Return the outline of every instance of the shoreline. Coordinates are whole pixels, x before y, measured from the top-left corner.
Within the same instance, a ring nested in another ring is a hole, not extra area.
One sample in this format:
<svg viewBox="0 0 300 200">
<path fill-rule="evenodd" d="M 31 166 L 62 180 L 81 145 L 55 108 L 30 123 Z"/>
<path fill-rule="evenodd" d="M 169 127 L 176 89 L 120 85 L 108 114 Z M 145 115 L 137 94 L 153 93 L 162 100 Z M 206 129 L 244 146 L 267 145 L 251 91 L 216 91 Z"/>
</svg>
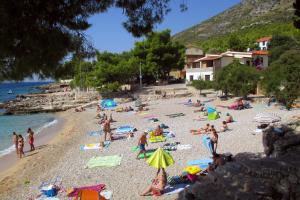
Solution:
<svg viewBox="0 0 300 200">
<path fill-rule="evenodd" d="M 54 120 L 48 123 L 44 124 L 41 128 L 40 132 L 35 135 L 35 144 L 36 150 L 38 150 L 45 147 L 53 138 L 55 138 L 59 131 L 63 128 L 65 121 L 65 119 L 60 116 L 60 114 L 56 113 L 58 114 L 54 114 Z M 6 154 L 0 156 L 0 164 L 1 162 L 0 169 L 0 182 L 1 180 L 1 174 L 13 167 L 17 164 L 20 159 L 16 156 L 16 153 L 15 148 L 14 150 Z M 29 156 L 34 155 L 34 151 L 32 152 L 29 151 L 29 145 L 27 141 L 25 141 L 24 151 L 25 153 L 25 157 Z"/>
</svg>

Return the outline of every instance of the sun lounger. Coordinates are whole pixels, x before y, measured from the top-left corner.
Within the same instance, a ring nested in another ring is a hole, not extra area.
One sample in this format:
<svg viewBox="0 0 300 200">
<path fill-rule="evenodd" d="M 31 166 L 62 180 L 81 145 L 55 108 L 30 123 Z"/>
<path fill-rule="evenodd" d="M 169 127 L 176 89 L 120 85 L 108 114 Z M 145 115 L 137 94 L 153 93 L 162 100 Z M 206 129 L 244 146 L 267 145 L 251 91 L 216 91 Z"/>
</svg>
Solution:
<svg viewBox="0 0 300 200">
<path fill-rule="evenodd" d="M 86 166 L 86 168 L 103 167 L 112 167 L 117 166 L 121 164 L 122 156 L 116 155 L 112 156 L 106 156 L 92 157 L 88 162 Z"/>
</svg>

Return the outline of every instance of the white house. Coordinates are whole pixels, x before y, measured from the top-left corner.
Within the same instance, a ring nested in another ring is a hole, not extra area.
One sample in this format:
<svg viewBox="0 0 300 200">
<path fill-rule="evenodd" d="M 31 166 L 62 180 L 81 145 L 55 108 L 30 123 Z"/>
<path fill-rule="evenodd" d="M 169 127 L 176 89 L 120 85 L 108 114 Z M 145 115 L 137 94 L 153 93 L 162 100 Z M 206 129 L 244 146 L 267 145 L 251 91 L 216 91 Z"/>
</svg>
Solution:
<svg viewBox="0 0 300 200">
<path fill-rule="evenodd" d="M 257 43 L 258 45 L 260 50 L 268 50 L 272 37 L 265 37 L 257 39 Z"/>
<path fill-rule="evenodd" d="M 232 63 L 234 59 L 238 59 L 240 63 L 245 65 L 252 66 L 259 70 L 268 67 L 268 51 L 240 52 L 228 51 L 221 54 L 206 54 L 206 56 L 202 58 L 195 60 L 193 66 L 197 66 L 193 68 L 186 69 L 186 82 L 188 83 L 194 80 L 202 79 L 203 80 L 213 80 L 215 72 L 220 69 Z"/>
</svg>

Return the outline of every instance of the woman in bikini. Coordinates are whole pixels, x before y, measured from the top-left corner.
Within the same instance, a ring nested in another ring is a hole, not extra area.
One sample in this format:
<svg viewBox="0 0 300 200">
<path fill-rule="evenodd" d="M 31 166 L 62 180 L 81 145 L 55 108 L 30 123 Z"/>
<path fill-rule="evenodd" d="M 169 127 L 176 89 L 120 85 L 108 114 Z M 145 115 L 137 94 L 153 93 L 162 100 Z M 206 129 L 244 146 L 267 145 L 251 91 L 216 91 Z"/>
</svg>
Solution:
<svg viewBox="0 0 300 200">
<path fill-rule="evenodd" d="M 28 134 L 28 140 L 30 147 L 30 151 L 34 151 L 35 150 L 34 141 L 34 133 L 31 128 L 28 128 L 27 134 L 28 132 L 29 136 Z"/>
<path fill-rule="evenodd" d="M 24 140 L 21 134 L 20 136 L 19 134 L 18 139 L 18 148 L 20 160 L 23 156 L 25 156 L 24 152 L 23 148 L 24 150 Z"/>
<path fill-rule="evenodd" d="M 159 196 L 163 194 L 163 191 L 167 183 L 167 177 L 166 173 L 164 169 L 162 169 L 162 173 L 160 173 L 160 170 L 158 170 L 156 178 L 152 180 L 152 184 L 141 193 L 140 192 L 140 196 L 145 196 L 150 193 L 155 196 Z"/>
</svg>

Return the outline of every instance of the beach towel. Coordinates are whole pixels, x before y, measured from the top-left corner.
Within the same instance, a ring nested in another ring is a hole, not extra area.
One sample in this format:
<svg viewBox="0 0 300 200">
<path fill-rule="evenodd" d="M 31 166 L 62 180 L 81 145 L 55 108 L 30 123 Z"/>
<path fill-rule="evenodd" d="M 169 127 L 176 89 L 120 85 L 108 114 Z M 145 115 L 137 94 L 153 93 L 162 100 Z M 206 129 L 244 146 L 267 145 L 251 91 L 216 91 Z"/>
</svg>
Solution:
<svg viewBox="0 0 300 200">
<path fill-rule="evenodd" d="M 151 151 L 146 151 L 146 158 L 148 158 L 152 155 L 154 155 L 152 154 L 156 151 L 154 150 L 149 150 Z M 141 153 L 138 157 L 138 159 L 144 159 L 145 158 L 144 153 Z"/>
<path fill-rule="evenodd" d="M 177 146 L 177 150 L 187 150 L 192 148 L 192 145 L 190 144 L 180 144 L 178 145 Z"/>
<path fill-rule="evenodd" d="M 128 137 L 128 133 L 124 133 L 122 134 L 112 134 L 112 140 L 116 140 L 129 138 Z"/>
<path fill-rule="evenodd" d="M 74 188 L 66 195 L 69 197 L 76 197 L 78 195 L 79 191 L 84 190 L 90 190 L 100 192 L 105 188 L 105 184 L 99 184 L 97 185 L 87 186 Z"/>
<path fill-rule="evenodd" d="M 100 143 L 93 143 L 89 144 L 86 144 L 81 146 L 80 149 L 83 150 L 96 150 L 100 149 Z M 111 142 L 109 141 L 105 141 L 104 143 L 104 147 L 107 148 L 108 148 Z"/>
<path fill-rule="evenodd" d="M 114 101 L 110 99 L 106 99 L 108 100 L 102 100 L 101 105 L 102 108 L 113 108 L 117 106 L 117 103 Z"/>
<path fill-rule="evenodd" d="M 185 116 L 185 114 L 183 113 L 177 113 L 173 114 L 165 115 L 168 116 L 170 118 L 180 117 L 181 116 Z"/>
<path fill-rule="evenodd" d="M 204 169 L 208 168 L 209 164 L 214 162 L 213 161 L 211 158 L 202 158 L 204 159 L 192 160 L 187 162 L 188 166 L 194 166 L 194 165 L 198 166 L 202 169 Z"/>
<path fill-rule="evenodd" d="M 113 192 L 111 191 L 104 190 L 106 191 L 101 191 L 100 194 L 101 195 L 107 200 L 113 199 L 112 198 L 112 196 Z"/>
<path fill-rule="evenodd" d="M 181 175 L 180 176 L 176 175 L 177 176 L 168 176 L 167 179 L 167 183 L 172 186 L 175 185 L 185 183 L 188 181 Z"/>
<path fill-rule="evenodd" d="M 202 138 L 202 142 L 206 149 L 212 154 L 213 152 L 213 148 L 210 137 L 208 136 L 203 136 Z"/>
<path fill-rule="evenodd" d="M 166 141 L 166 138 L 163 136 L 151 136 L 149 140 L 151 143 L 164 142 Z"/>
<path fill-rule="evenodd" d="M 87 168 L 102 167 L 112 167 L 117 166 L 121 164 L 122 156 L 116 155 L 112 155 L 114 156 L 105 156 L 93 157 L 90 159 L 85 167 Z"/>
<path fill-rule="evenodd" d="M 175 133 L 174 133 L 171 131 L 164 131 L 163 133 L 163 137 L 164 136 L 167 138 L 174 138 L 175 137 Z"/>
<path fill-rule="evenodd" d="M 103 131 L 101 130 L 97 131 L 91 131 L 87 133 L 89 136 L 99 136 L 103 134 Z"/>
<path fill-rule="evenodd" d="M 157 118 L 157 116 L 153 115 L 146 115 L 148 116 L 146 116 L 142 117 L 146 119 Z"/>
<path fill-rule="evenodd" d="M 135 128 L 129 125 L 123 125 L 125 126 L 121 126 L 116 129 L 116 134 L 121 134 L 125 133 L 134 132 L 135 130 Z"/>
<path fill-rule="evenodd" d="M 164 190 L 163 194 L 167 195 L 171 195 L 179 193 L 184 190 L 184 189 L 189 187 L 191 185 L 187 184 L 183 183 L 184 184 L 179 184 L 171 186 L 171 185 L 166 186 L 166 188 Z"/>
<path fill-rule="evenodd" d="M 53 197 L 41 197 L 39 198 L 34 199 L 36 200 L 61 200 L 59 198 Z"/>
</svg>

